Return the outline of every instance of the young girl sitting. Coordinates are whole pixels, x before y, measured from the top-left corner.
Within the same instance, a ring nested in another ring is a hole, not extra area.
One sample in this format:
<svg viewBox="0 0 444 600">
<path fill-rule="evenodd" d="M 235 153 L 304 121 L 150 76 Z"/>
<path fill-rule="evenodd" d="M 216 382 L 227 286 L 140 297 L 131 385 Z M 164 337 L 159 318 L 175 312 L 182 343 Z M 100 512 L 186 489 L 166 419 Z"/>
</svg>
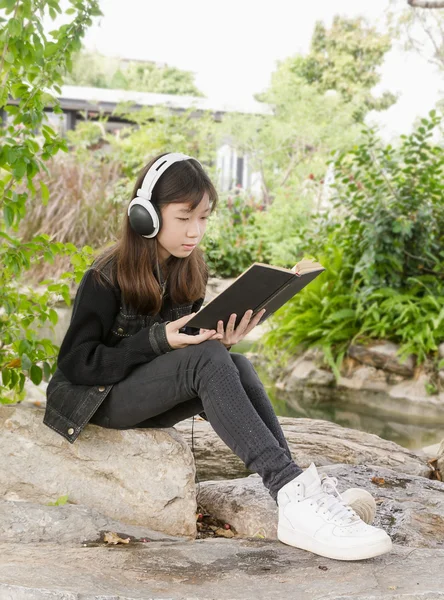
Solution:
<svg viewBox="0 0 444 600">
<path fill-rule="evenodd" d="M 86 272 L 77 291 L 70 324 L 60 349 L 57 369 L 48 386 L 44 423 L 73 443 L 88 422 L 107 428 L 168 427 L 201 412 L 220 437 L 241 459 L 249 470 L 257 472 L 279 508 L 278 537 L 284 543 L 335 559 L 354 560 L 376 556 L 391 550 L 391 540 L 383 530 L 363 522 L 338 494 L 331 478 L 321 479 L 314 464 L 304 471 L 293 460 L 281 427 L 263 385 L 250 361 L 244 355 L 228 351 L 252 330 L 263 316 L 263 310 L 252 318 L 252 310 L 247 311 L 235 329 L 236 314 L 231 316 L 225 329 L 221 320 L 213 330 L 196 330 L 186 325 L 203 304 L 208 274 L 202 251 L 198 247 L 205 233 L 208 217 L 217 206 L 217 192 L 198 160 L 180 153 L 165 153 L 154 157 L 140 172 L 124 221 L 122 235 L 117 243 L 98 257 Z"/>
</svg>

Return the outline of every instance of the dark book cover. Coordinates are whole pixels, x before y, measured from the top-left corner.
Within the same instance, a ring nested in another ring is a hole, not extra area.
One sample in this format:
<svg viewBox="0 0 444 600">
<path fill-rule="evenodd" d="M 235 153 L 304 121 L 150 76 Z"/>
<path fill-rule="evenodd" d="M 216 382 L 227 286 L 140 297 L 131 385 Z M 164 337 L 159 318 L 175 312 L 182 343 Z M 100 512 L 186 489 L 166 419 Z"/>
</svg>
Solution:
<svg viewBox="0 0 444 600">
<path fill-rule="evenodd" d="M 218 320 L 223 320 L 225 329 L 231 314 L 236 313 L 236 328 L 247 310 L 252 309 L 254 315 L 265 307 L 266 312 L 258 323 L 263 322 L 309 283 L 325 269 L 319 265 L 315 270 L 301 274 L 294 273 L 290 270 L 259 263 L 255 263 L 243 273 L 227 288 L 202 308 L 186 325 L 190 327 L 208 329 L 217 329 Z"/>
</svg>

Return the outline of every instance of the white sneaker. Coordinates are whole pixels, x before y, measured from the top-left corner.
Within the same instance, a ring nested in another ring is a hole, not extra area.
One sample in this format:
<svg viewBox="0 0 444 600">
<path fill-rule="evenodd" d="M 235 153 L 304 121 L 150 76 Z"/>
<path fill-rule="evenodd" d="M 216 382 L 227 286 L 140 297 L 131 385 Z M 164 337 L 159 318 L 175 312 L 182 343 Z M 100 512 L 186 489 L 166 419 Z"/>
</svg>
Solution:
<svg viewBox="0 0 444 600">
<path fill-rule="evenodd" d="M 277 500 L 279 512 L 278 521 L 278 539 L 282 542 L 329 558 L 341 560 L 359 560 L 374 557 L 390 551 L 392 547 L 391 539 L 385 531 L 363 522 L 359 517 L 345 502 L 335 488 L 331 494 L 333 486 L 332 478 L 327 481 L 322 481 L 313 462 L 310 467 L 279 490 Z"/>
</svg>

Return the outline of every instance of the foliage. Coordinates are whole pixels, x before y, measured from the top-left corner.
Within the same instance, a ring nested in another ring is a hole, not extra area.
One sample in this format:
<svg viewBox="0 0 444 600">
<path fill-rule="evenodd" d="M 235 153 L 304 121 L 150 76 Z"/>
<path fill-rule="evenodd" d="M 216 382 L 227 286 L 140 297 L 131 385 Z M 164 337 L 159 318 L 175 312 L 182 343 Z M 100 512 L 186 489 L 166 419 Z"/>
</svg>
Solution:
<svg viewBox="0 0 444 600">
<path fill-rule="evenodd" d="M 31 240 L 34 235 L 45 234 L 59 242 L 73 244 L 77 247 L 90 246 L 98 250 L 115 239 L 121 224 L 122 212 L 120 202 L 116 202 L 114 185 L 121 179 L 121 166 L 111 157 L 105 158 L 98 152 L 89 152 L 89 160 L 83 160 L 83 147 L 79 146 L 80 154 L 74 151 L 69 154 L 52 158 L 47 164 L 50 173 L 49 177 L 40 173 L 36 175 L 34 182 L 45 184 L 49 192 L 48 204 L 43 205 L 39 194 L 27 202 L 27 213 L 20 223 L 19 232 L 24 241 Z M 54 263 L 47 264 L 46 260 L 34 266 L 32 273 L 28 276 L 37 281 L 48 276 L 53 276 L 70 268 L 69 256 L 57 257 Z"/>
<path fill-rule="evenodd" d="M 286 187 L 276 189 L 273 203 L 265 210 L 256 214 L 256 227 L 269 257 L 270 264 L 290 268 L 301 259 L 300 248 L 304 243 L 304 239 L 309 226 L 309 222 L 317 200 L 318 186 L 309 178 L 296 188 Z"/>
<path fill-rule="evenodd" d="M 321 21 L 316 22 L 309 53 L 305 56 L 297 55 L 290 57 L 280 65 L 279 70 L 288 70 L 296 81 L 300 80 L 309 85 L 312 90 L 321 93 L 336 91 L 345 102 L 352 102 L 355 108 L 355 119 L 362 122 L 366 112 L 373 109 L 382 110 L 394 104 L 396 98 L 392 93 L 384 92 L 380 98 L 375 98 L 369 91 L 381 80 L 378 70 L 391 46 L 389 35 L 380 33 L 368 24 L 363 17 L 349 19 L 336 15 L 329 31 Z M 257 97 L 263 100 L 268 94 L 263 94 Z"/>
<path fill-rule="evenodd" d="M 121 103 L 114 109 L 114 114 L 132 121 L 135 124 L 121 129 L 118 136 L 107 134 L 104 138 L 110 145 L 110 149 L 116 161 L 121 164 L 122 175 L 130 180 L 132 185 L 140 170 L 154 154 L 175 150 L 196 157 L 205 167 L 210 176 L 215 177 L 216 172 L 214 162 L 214 157 L 216 153 L 216 125 L 211 111 L 202 111 L 197 118 L 193 117 L 196 108 L 192 107 L 179 113 L 173 111 L 167 106 L 145 107 L 135 111 L 130 103 Z"/>
<path fill-rule="evenodd" d="M 404 50 L 414 52 L 425 58 L 432 64 L 438 67 L 440 71 L 444 70 L 444 9 L 439 9 L 429 10 L 425 8 L 414 7 L 414 8 L 407 6 L 404 0 L 390 0 L 390 9 L 387 16 L 387 21 L 390 35 L 400 41 Z"/>
<path fill-rule="evenodd" d="M 346 104 L 339 95 L 325 95 L 292 74 L 284 65 L 272 74 L 271 86 L 263 96 L 263 100 L 269 103 L 272 113 L 260 115 L 243 115 L 232 113 L 225 115 L 218 137 L 220 141 L 228 137 L 240 156 L 247 154 L 250 169 L 260 180 L 262 193 L 267 207 L 272 204 L 279 189 L 297 189 L 311 172 L 321 179 L 325 172 L 326 163 L 333 149 L 341 150 L 350 146 L 354 141 L 359 139 L 361 127 L 356 124 L 353 116 L 354 108 L 353 103 Z"/>
<path fill-rule="evenodd" d="M 254 262 L 268 262 L 267 248 L 260 236 L 256 223 L 256 214 L 263 209 L 262 205 L 246 194 L 244 190 L 237 188 L 234 194 L 227 197 L 221 196 L 216 214 L 211 216 L 208 229 L 201 244 L 211 274 L 221 277 L 233 277 L 237 276 Z"/>
<path fill-rule="evenodd" d="M 318 346 L 323 349 L 326 360 L 337 376 L 344 355 L 350 343 L 384 337 L 400 344 L 400 359 L 411 353 L 415 354 L 419 364 L 437 353 L 438 344 L 444 340 L 444 209 L 441 174 L 444 152 L 442 147 L 432 142 L 433 132 L 440 124 L 441 118 L 432 110 L 428 119 L 423 119 L 420 127 L 409 136 L 402 136 L 402 142 L 397 149 L 379 145 L 372 130 L 365 132 L 365 143 L 337 156 L 333 161 L 336 179 L 331 210 L 315 217 L 299 249 L 301 253 L 311 253 L 327 270 L 269 319 L 276 327 L 262 338 L 263 350 L 282 361 L 298 347 Z"/>
<path fill-rule="evenodd" d="M 148 61 L 135 61 L 112 57 L 107 57 L 96 52 L 92 52 L 82 49 L 73 58 L 73 70 L 65 76 L 64 83 L 71 85 L 130 90 L 168 94 L 188 95 L 198 97 L 204 94 L 198 90 L 194 83 L 194 74 L 189 71 L 184 71 L 177 68 Z"/>
<path fill-rule="evenodd" d="M 431 110 L 429 119 L 423 118 L 419 127 L 409 136 L 401 136 L 401 145 L 397 148 L 380 145 L 373 130 L 368 130 L 365 135 L 365 142 L 347 153 L 343 153 L 335 160 L 336 180 L 333 207 L 344 217 L 335 223 L 336 238 L 354 265 L 353 280 L 361 280 L 366 292 L 386 286 L 397 290 L 405 287 L 406 278 L 430 273 L 443 280 L 444 274 L 444 216 L 442 172 L 444 163 L 444 149 L 432 141 L 433 133 L 443 119 Z"/>
<path fill-rule="evenodd" d="M 73 19 L 46 35 L 42 23 L 46 10 L 53 20 L 62 12 L 58 0 L 41 1 L 37 0 L 0 0 L 0 18 L 4 25 L 0 33 L 0 109 L 5 109 L 9 121 L 0 128 L 1 143 L 0 158 L 0 205 L 2 212 L 0 223 L 0 307 L 0 366 L 2 374 L 0 389 L 0 402 L 9 402 L 22 397 L 26 376 L 36 383 L 48 378 L 55 368 L 55 348 L 49 340 L 38 339 L 36 328 L 48 320 L 54 324 L 58 317 L 52 306 L 62 297 L 69 304 L 69 289 L 67 281 L 75 277 L 77 282 L 91 256 L 91 248 L 87 247 L 79 251 L 71 244 L 53 243 L 49 236 L 39 235 L 26 242 L 15 236 L 20 222 L 26 214 L 27 203 L 39 195 L 43 204 L 47 204 L 49 197 L 48 188 L 41 179 L 39 191 L 34 184 L 34 178 L 41 171 L 48 172 L 45 163 L 60 150 L 67 150 L 66 142 L 50 127 L 44 124 L 44 108 L 49 104 L 54 104 L 54 112 L 60 114 L 61 110 L 53 92 L 60 93 L 64 71 L 72 67 L 71 56 L 79 47 L 86 28 L 92 23 L 91 17 L 102 14 L 95 0 L 70 0 L 71 7 L 64 13 Z M 43 260 L 51 261 L 58 255 L 68 255 L 74 267 L 74 273 L 67 274 L 59 282 L 49 283 L 41 290 L 27 288 L 24 278 L 25 272 Z"/>
</svg>

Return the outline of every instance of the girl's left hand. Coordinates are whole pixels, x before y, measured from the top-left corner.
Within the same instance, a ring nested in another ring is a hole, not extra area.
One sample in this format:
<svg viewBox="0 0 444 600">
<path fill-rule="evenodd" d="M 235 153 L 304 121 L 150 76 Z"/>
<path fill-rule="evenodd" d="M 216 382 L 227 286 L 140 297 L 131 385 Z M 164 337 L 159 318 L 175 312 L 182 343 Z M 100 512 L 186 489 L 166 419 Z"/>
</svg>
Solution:
<svg viewBox="0 0 444 600">
<path fill-rule="evenodd" d="M 241 341 L 257 324 L 264 314 L 266 309 L 263 309 L 257 313 L 253 319 L 251 319 L 253 312 L 251 309 L 246 311 L 242 319 L 235 330 L 234 327 L 237 315 L 233 312 L 228 321 L 226 331 L 224 331 L 224 326 L 223 321 L 219 321 L 217 327 L 217 333 L 208 339 L 216 339 L 216 335 L 222 334 L 223 336 L 220 340 L 227 348 Z M 206 329 L 200 329 L 200 334 L 201 334 L 209 330 Z"/>
</svg>

